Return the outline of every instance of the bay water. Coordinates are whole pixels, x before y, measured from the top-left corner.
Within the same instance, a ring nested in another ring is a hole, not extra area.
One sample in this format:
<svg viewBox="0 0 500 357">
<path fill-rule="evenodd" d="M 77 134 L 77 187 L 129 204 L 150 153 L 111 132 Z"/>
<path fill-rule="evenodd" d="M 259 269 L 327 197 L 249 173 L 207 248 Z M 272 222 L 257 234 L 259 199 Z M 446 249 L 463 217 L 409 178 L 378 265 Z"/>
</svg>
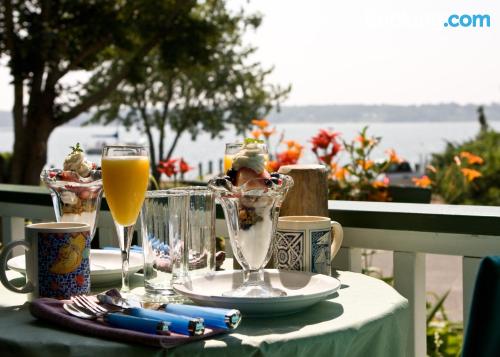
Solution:
<svg viewBox="0 0 500 357">
<path fill-rule="evenodd" d="M 310 123 L 306 122 L 298 123 L 281 123 L 275 127 L 277 132 L 271 139 L 271 151 L 274 152 L 280 135 L 283 131 L 285 140 L 296 140 L 305 146 L 300 163 L 312 163 L 316 161 L 311 149 L 310 138 L 323 128 L 341 132 L 343 139 L 348 141 L 354 139 L 362 128 L 367 124 L 369 134 L 381 137 L 381 143 L 373 153 L 372 159 L 384 158 L 384 151 L 391 148 L 396 150 L 399 155 L 413 164 L 425 162 L 431 154 L 442 151 L 445 147 L 447 141 L 458 142 L 473 138 L 479 132 L 479 125 L 475 122 L 395 122 L 347 123 Z M 85 148 L 94 147 L 100 140 L 112 145 L 118 141 L 122 142 L 147 144 L 146 136 L 136 129 L 128 131 L 123 127 L 109 126 L 89 126 L 85 127 L 63 126 L 55 129 L 49 139 L 48 148 L 48 166 L 61 167 L 65 156 L 70 152 L 69 147 L 78 142 Z M 202 133 L 193 141 L 188 133 L 182 135 L 172 157 L 183 157 L 194 169 L 185 177 L 193 179 L 198 175 L 198 163 L 202 163 L 206 172 L 207 162 L 213 160 L 215 172 L 218 168 L 218 162 L 224 155 L 224 143 L 242 139 L 232 130 L 227 130 L 217 137 L 211 138 L 207 133 Z M 0 152 L 12 151 L 14 137 L 12 128 L 0 127 Z M 166 148 L 168 149 L 175 135 L 169 131 L 166 136 Z M 491 121 L 490 125 L 496 130 L 500 130 L 500 121 Z M 89 159 L 100 162 L 100 155 L 89 155 Z M 119 139 L 112 137 L 118 131 Z M 155 131 L 154 136 L 156 141 L 159 135 Z M 282 145 L 278 147 L 281 151 L 286 146 Z M 339 160 L 346 160 L 341 154 Z"/>
</svg>

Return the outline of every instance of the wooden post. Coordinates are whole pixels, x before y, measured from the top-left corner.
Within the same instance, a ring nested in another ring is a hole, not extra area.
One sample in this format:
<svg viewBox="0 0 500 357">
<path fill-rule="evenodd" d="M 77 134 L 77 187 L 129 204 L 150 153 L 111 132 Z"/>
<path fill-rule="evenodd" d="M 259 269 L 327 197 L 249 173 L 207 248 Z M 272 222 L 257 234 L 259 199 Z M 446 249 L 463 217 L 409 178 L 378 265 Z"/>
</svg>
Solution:
<svg viewBox="0 0 500 357">
<path fill-rule="evenodd" d="M 425 253 L 406 252 L 394 251 L 393 259 L 394 267 L 394 288 L 409 301 L 410 329 L 408 338 L 407 357 L 415 357 L 426 356 L 426 303 L 425 280 Z"/>
<path fill-rule="evenodd" d="M 208 174 L 212 174 L 213 172 L 213 161 L 209 161 L 208 164 Z"/>
<path fill-rule="evenodd" d="M 219 169 L 219 173 L 223 173 L 225 174 L 223 166 L 223 159 L 219 159 L 218 163 Z"/>
<path fill-rule="evenodd" d="M 200 180 L 202 180 L 203 176 L 203 167 L 201 161 L 198 165 L 198 167 L 199 175 L 198 175 Z"/>
<path fill-rule="evenodd" d="M 291 176 L 294 181 L 294 185 L 288 193 L 286 198 L 281 208 L 280 216 L 305 215 L 321 216 L 328 217 L 328 184 L 327 179 L 328 175 L 328 171 L 323 165 L 286 165 L 279 168 L 279 173 L 285 174 Z"/>
</svg>

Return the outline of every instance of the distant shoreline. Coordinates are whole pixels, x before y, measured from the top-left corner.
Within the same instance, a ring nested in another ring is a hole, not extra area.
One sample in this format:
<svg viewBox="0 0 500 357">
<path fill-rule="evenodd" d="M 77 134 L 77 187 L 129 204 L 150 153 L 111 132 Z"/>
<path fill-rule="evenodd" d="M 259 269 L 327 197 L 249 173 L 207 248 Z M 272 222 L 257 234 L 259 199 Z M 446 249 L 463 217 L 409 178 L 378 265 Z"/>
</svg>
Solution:
<svg viewBox="0 0 500 357">
<path fill-rule="evenodd" d="M 271 124 L 292 123 L 314 123 L 318 124 L 325 123 L 382 123 L 411 122 L 415 123 L 422 122 L 472 122 L 477 120 L 477 111 L 478 105 L 472 104 L 462 105 L 453 103 L 445 104 L 403 105 L 323 105 L 283 106 L 279 112 L 273 111 L 267 117 Z M 488 121 L 500 121 L 500 103 L 493 103 L 483 106 Z M 7 111 L 0 111 L 0 128 L 12 128 L 11 112 Z M 76 127 L 87 121 L 91 114 L 84 114 L 64 126 Z"/>
</svg>

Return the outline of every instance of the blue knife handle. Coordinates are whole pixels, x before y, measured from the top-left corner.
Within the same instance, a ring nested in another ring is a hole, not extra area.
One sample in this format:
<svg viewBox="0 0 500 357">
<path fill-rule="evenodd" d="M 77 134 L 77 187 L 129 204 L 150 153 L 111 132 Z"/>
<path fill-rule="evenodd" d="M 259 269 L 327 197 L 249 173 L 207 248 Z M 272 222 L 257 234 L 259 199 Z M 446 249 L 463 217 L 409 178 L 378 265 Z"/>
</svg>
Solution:
<svg viewBox="0 0 500 357">
<path fill-rule="evenodd" d="M 164 321 L 169 323 L 169 330 L 176 333 L 186 335 L 200 335 L 204 333 L 204 326 L 203 319 L 186 317 L 165 312 L 141 308 L 130 308 L 125 310 L 126 313 L 136 317 L 146 318 L 150 319 L 154 319 L 158 321 Z"/>
<path fill-rule="evenodd" d="M 104 320 L 112 326 L 151 334 L 163 333 L 168 332 L 168 323 L 154 319 L 136 317 L 118 313 L 111 313 L 104 316 Z"/>
<path fill-rule="evenodd" d="M 215 327 L 227 330 L 236 328 L 241 321 L 241 314 L 238 310 L 208 307 L 203 307 L 191 305 L 175 304 L 167 304 L 165 307 L 165 311 L 170 313 L 182 315 L 190 317 L 199 317 L 203 319 L 206 326 Z"/>
</svg>

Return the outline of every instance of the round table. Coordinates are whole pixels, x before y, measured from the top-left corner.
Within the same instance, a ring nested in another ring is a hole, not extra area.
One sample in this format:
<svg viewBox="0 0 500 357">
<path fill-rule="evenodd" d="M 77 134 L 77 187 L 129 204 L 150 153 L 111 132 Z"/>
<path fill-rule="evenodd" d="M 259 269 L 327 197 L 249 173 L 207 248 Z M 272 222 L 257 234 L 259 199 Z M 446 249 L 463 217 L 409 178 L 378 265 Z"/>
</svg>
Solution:
<svg viewBox="0 0 500 357">
<path fill-rule="evenodd" d="M 319 303 L 299 313 L 283 317 L 251 319 L 246 317 L 238 329 L 230 333 L 176 347 L 170 350 L 165 350 L 105 340 L 76 334 L 50 325 L 31 316 L 28 310 L 25 296 L 9 292 L 0 284 L 0 349 L 3 357 L 24 355 L 39 356 L 73 355 L 134 356 L 239 356 L 322 356 L 326 355 L 355 357 L 360 356 L 401 356 L 406 354 L 406 345 L 409 328 L 409 312 L 407 300 L 383 281 L 357 273 L 338 271 L 336 275 L 342 284 L 341 289 L 330 299 Z"/>
</svg>

